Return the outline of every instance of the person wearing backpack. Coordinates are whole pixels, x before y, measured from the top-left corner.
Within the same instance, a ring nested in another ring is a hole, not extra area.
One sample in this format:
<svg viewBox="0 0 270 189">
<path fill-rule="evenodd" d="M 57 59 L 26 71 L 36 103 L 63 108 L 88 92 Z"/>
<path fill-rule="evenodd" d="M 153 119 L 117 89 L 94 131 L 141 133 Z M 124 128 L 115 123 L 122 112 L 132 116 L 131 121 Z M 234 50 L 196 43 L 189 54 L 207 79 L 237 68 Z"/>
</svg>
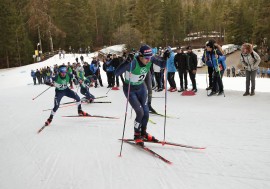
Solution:
<svg viewBox="0 0 270 189">
<path fill-rule="evenodd" d="M 224 71 L 226 70 L 226 58 L 223 54 L 219 49 L 219 45 L 218 47 L 213 41 L 209 40 L 210 41 L 207 41 L 205 46 L 206 50 L 202 58 L 203 61 L 208 65 L 212 65 L 213 69 L 212 78 L 213 76 L 212 86 L 212 90 L 210 94 L 207 96 L 212 96 L 217 94 L 219 96 L 224 94 L 224 90 L 222 78 L 223 78 Z"/>
<path fill-rule="evenodd" d="M 244 43 L 241 48 L 241 55 L 240 60 L 242 64 L 243 64 L 246 71 L 246 90 L 244 94 L 242 95 L 245 96 L 249 95 L 251 96 L 255 95 L 255 82 L 256 74 L 260 64 L 261 60 L 260 56 L 254 51 L 252 45 L 249 43 Z M 251 83 L 251 94 L 250 91 L 250 81 Z"/>
</svg>

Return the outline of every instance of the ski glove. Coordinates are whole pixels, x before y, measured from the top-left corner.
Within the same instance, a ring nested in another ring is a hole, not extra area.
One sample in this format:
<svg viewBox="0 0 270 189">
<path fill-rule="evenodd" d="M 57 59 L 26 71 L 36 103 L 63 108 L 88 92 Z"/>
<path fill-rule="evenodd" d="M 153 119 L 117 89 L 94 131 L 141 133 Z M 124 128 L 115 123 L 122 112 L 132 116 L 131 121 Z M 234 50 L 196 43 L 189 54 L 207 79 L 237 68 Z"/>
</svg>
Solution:
<svg viewBox="0 0 270 189">
<path fill-rule="evenodd" d="M 167 60 L 170 56 L 170 51 L 168 50 L 166 50 L 163 55 L 164 60 Z"/>
<path fill-rule="evenodd" d="M 45 84 L 52 87 L 54 86 L 54 83 L 48 82 L 45 83 Z"/>
</svg>

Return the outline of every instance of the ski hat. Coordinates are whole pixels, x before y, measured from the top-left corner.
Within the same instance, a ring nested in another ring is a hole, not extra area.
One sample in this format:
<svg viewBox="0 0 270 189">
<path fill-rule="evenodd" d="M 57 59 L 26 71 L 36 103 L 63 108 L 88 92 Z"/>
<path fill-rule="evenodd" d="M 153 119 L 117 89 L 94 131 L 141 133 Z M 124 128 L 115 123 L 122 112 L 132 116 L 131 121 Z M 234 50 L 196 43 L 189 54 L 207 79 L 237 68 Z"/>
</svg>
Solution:
<svg viewBox="0 0 270 189">
<path fill-rule="evenodd" d="M 58 69 L 59 73 L 66 73 L 67 71 L 67 67 L 65 66 L 60 66 Z"/>
<path fill-rule="evenodd" d="M 210 39 L 210 40 L 206 42 L 205 46 L 207 47 L 214 48 L 214 44 L 217 42 L 213 39 Z"/>
<path fill-rule="evenodd" d="M 188 50 L 192 50 L 192 47 L 191 46 L 187 46 L 186 50 L 187 49 Z"/>
<path fill-rule="evenodd" d="M 140 55 L 142 55 L 144 58 L 149 59 L 152 57 L 152 48 L 150 46 L 146 45 L 143 45 L 141 46 L 139 51 Z"/>
</svg>

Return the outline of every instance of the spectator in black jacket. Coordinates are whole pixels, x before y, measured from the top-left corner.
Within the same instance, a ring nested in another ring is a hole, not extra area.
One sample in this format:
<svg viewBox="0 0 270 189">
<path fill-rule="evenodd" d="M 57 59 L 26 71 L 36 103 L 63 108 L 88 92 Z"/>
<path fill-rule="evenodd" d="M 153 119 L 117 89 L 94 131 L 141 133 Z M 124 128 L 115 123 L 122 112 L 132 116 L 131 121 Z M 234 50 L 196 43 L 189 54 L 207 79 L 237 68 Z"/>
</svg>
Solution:
<svg viewBox="0 0 270 189">
<path fill-rule="evenodd" d="M 197 56 L 196 54 L 192 52 L 192 48 L 193 47 L 189 46 L 187 48 L 187 67 L 189 74 L 192 84 L 193 88 L 192 86 L 192 91 L 197 92 L 196 80 L 195 77 L 196 79 L 197 63 Z"/>
<path fill-rule="evenodd" d="M 38 81 L 38 84 L 42 84 L 41 74 L 39 70 L 37 68 L 36 72 L 36 76 Z"/>
<path fill-rule="evenodd" d="M 90 65 L 86 62 L 85 61 L 83 67 L 84 71 L 84 74 L 85 72 L 84 76 L 87 77 L 93 74 L 90 69 Z"/>
<path fill-rule="evenodd" d="M 180 90 L 178 90 L 178 92 L 182 92 L 188 88 L 187 73 L 187 56 L 184 52 L 182 48 L 178 47 L 177 49 L 177 53 L 174 58 L 174 60 L 175 66 L 178 71 L 179 76 L 180 80 Z M 183 81 L 183 77 L 184 79 L 185 88 L 184 89 Z"/>
<path fill-rule="evenodd" d="M 116 54 L 113 54 L 113 58 L 111 64 L 114 68 L 115 71 L 116 69 L 120 64 L 120 61 Z M 119 87 L 119 76 L 117 77 L 115 77 L 117 87 Z M 120 75 L 122 82 L 123 83 L 124 83 L 124 79 L 122 75 Z"/>
</svg>

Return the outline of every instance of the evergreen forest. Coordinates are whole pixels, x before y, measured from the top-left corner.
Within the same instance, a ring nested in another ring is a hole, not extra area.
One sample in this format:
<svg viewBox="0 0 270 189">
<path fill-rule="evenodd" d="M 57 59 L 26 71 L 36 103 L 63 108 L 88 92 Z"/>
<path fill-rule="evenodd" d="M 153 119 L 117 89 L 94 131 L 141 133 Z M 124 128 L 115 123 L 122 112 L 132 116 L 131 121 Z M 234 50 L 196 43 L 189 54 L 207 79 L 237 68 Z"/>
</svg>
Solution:
<svg viewBox="0 0 270 189">
<path fill-rule="evenodd" d="M 1 0 L 0 3 L 0 68 L 16 67 L 33 63 L 33 56 L 38 49 L 43 55 L 56 52 L 60 49 L 64 49 L 68 53 L 70 48 L 77 52 L 79 48 L 83 49 L 90 47 L 92 51 L 97 50 L 105 46 L 117 44 L 126 44 L 128 48 L 138 48 L 141 43 L 145 43 L 154 46 L 179 46 L 185 44 L 197 44 L 202 45 L 206 40 L 184 40 L 188 37 L 210 36 L 215 32 L 219 37 L 219 42 L 222 44 L 230 43 L 240 45 L 244 42 L 248 42 L 262 46 L 270 46 L 270 0 Z"/>
</svg>

